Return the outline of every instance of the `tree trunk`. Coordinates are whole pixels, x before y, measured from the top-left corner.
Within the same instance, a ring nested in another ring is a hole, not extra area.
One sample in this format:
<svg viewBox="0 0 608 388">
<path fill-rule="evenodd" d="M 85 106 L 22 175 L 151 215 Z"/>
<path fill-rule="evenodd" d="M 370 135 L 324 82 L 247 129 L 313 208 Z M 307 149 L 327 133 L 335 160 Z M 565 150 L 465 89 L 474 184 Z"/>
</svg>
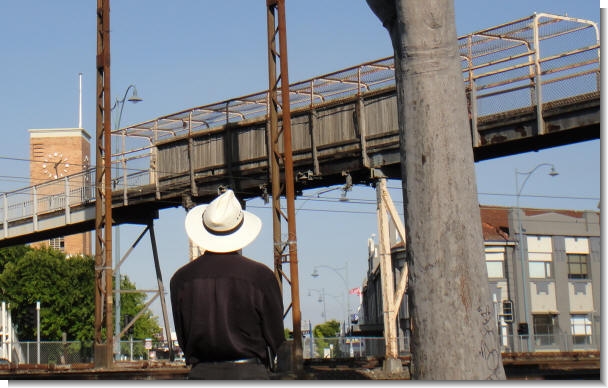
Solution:
<svg viewBox="0 0 608 388">
<path fill-rule="evenodd" d="M 366 0 L 388 31 L 394 46 L 401 149 L 401 165 L 409 274 L 410 311 L 412 318 L 412 378 L 417 379 L 454 380 L 505 379 L 493 306 L 489 291 L 477 194 L 471 136 L 463 81 L 458 53 L 453 0 Z"/>
</svg>

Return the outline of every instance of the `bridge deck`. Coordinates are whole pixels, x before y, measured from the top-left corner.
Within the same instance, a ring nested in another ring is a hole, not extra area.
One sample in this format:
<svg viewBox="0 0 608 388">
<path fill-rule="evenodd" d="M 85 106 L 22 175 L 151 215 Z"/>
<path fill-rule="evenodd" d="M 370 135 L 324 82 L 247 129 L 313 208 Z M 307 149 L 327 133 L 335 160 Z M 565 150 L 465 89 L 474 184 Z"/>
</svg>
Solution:
<svg viewBox="0 0 608 388">
<path fill-rule="evenodd" d="M 476 161 L 600 138 L 600 90 L 599 35 L 595 23 L 556 15 L 536 14 L 459 38 L 465 92 L 468 98 L 472 145 Z M 183 201 L 206 202 L 215 196 L 218 186 L 231 186 L 243 199 L 267 195 L 270 185 L 267 127 L 267 91 L 178 112 L 117 130 L 112 135 L 122 137 L 123 148 L 113 156 L 113 216 L 116 223 L 132 222 L 145 223 L 158 216 L 158 209 L 183 205 Z M 369 169 L 381 169 L 389 178 L 400 178 L 399 134 L 393 58 L 384 58 L 294 84 L 290 88 L 292 139 L 296 190 L 343 184 L 345 175 L 351 175 L 355 184 L 373 180 Z M 0 195 L 0 248 L 94 229 L 95 211 L 95 170 L 91 169 L 81 173 Z M 539 35 L 540 47 L 535 50 L 531 36 Z"/>
</svg>

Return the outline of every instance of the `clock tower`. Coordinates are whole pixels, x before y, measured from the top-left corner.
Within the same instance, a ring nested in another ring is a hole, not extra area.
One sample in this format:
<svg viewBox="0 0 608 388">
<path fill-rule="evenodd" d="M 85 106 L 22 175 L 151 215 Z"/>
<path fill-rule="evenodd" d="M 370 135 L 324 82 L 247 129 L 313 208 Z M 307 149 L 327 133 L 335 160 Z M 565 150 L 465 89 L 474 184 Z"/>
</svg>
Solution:
<svg viewBox="0 0 608 388">
<path fill-rule="evenodd" d="M 49 181 L 59 179 L 62 183 L 43 187 L 38 193 L 42 195 L 51 195 L 64 192 L 65 188 L 62 178 L 90 168 L 90 136 L 83 128 L 56 128 L 54 129 L 30 129 L 30 185 L 37 185 Z M 80 234 L 62 237 L 40 242 L 32 245 L 49 245 L 64 252 L 68 255 L 92 254 L 91 231 Z M 71 185 L 85 182 L 82 177 L 78 180 L 70 181 Z"/>
</svg>

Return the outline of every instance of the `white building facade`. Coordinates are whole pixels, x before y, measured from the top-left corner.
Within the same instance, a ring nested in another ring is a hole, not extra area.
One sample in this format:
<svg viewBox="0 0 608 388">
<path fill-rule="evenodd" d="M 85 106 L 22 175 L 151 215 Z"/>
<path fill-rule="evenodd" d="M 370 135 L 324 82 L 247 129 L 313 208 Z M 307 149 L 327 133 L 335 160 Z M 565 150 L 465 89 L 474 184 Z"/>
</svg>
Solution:
<svg viewBox="0 0 608 388">
<path fill-rule="evenodd" d="M 544 209 L 519 209 L 500 207 L 480 206 L 484 238 L 488 283 L 497 320 L 497 324 L 503 352 L 580 351 L 600 349 L 600 289 L 601 279 L 600 262 L 600 212 Z M 382 335 L 382 304 L 379 267 L 374 247 L 370 243 L 368 276 L 363 288 L 362 321 L 354 329 L 355 335 Z M 408 353 L 410 329 L 408 302 L 406 293 L 398 318 L 399 341 L 400 353 Z M 400 270 L 406 262 L 406 255 L 402 243 L 396 242 L 393 248 L 393 268 L 398 280 Z"/>
</svg>

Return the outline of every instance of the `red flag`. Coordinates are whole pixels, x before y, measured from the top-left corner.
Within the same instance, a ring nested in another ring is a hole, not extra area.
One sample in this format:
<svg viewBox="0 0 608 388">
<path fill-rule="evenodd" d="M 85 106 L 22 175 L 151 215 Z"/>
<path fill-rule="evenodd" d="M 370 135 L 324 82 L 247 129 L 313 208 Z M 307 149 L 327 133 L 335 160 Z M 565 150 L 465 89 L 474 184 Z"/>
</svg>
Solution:
<svg viewBox="0 0 608 388">
<path fill-rule="evenodd" d="M 358 286 L 357 288 L 354 288 L 349 290 L 349 294 L 353 294 L 356 295 L 361 296 L 361 290 Z"/>
</svg>

